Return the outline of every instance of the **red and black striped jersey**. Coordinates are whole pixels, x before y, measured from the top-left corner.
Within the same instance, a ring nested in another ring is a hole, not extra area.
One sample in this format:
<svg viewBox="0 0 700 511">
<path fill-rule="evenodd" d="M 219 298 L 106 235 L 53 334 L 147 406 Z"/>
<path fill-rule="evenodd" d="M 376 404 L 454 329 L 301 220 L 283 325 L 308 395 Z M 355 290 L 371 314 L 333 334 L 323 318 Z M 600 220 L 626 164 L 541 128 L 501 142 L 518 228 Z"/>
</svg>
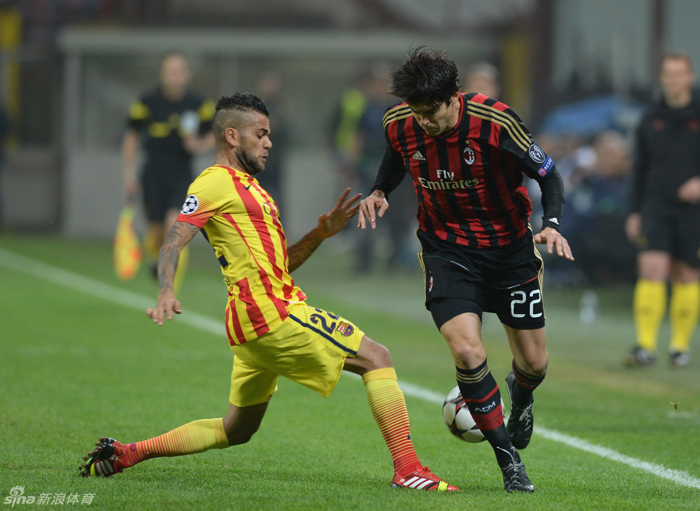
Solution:
<svg viewBox="0 0 700 511">
<path fill-rule="evenodd" d="M 502 103 L 478 93 L 460 94 L 460 115 L 456 126 L 444 134 L 435 137 L 427 135 L 421 128 L 408 105 L 403 103 L 388 110 L 383 121 L 388 144 L 387 153 L 372 191 L 380 190 L 388 194 L 398 185 L 406 171 L 410 172 L 419 201 L 418 217 L 419 229 L 450 242 L 474 248 L 488 248 L 508 245 L 526 233 L 532 208 L 528 194 L 523 182 L 523 174 L 539 181 L 554 169 L 554 163 L 534 142 L 528 130 L 514 111 Z"/>
</svg>

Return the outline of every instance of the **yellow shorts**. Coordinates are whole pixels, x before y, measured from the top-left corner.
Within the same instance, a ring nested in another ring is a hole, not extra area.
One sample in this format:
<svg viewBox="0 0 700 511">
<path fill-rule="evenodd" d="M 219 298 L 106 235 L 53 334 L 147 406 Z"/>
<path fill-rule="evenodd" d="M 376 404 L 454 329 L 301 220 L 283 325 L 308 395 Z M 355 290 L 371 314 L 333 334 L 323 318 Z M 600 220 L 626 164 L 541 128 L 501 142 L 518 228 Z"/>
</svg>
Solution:
<svg viewBox="0 0 700 511">
<path fill-rule="evenodd" d="M 231 380 L 230 402 L 236 406 L 243 407 L 267 402 L 276 390 L 279 377 L 284 376 L 313 390 L 326 397 L 331 393 L 339 378 L 346 358 L 356 356 L 364 333 L 352 323 L 329 312 L 309 306 L 304 302 L 292 304 L 288 307 L 290 315 L 279 327 L 255 340 L 231 347 L 235 356 Z"/>
</svg>

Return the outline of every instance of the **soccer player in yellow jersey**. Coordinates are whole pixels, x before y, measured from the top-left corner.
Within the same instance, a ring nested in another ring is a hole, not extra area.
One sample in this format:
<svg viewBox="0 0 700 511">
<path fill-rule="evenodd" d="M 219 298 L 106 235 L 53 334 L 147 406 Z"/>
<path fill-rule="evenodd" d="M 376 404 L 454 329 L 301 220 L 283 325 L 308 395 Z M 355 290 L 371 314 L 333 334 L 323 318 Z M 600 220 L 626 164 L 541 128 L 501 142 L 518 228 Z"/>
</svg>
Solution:
<svg viewBox="0 0 700 511">
<path fill-rule="evenodd" d="M 333 209 L 319 217 L 319 225 L 295 244 L 288 247 L 275 201 L 262 188 L 254 176 L 263 170 L 271 146 L 268 110 L 263 101 L 252 94 L 244 93 L 221 97 L 217 105 L 214 124 L 217 152 L 215 165 L 205 170 L 191 185 L 180 215 L 168 234 L 159 256 L 158 271 L 160 287 L 157 306 L 146 313 L 158 326 L 182 311 L 174 295 L 173 283 L 180 252 L 200 230 L 211 244 L 220 263 L 227 287 L 226 328 L 234 358 L 228 414 L 222 418 L 198 420 L 151 439 L 125 444 L 106 437 L 100 439 L 81 472 L 83 476 L 111 476 L 148 458 L 191 454 L 246 443 L 258 429 L 281 375 L 299 383 L 326 397 L 331 393 L 343 369 L 362 376 L 371 410 L 392 456 L 395 472 L 390 486 L 443 491 L 459 490 L 431 473 L 418 459 L 411 440 L 408 414 L 388 349 L 370 339 L 350 321 L 305 303 L 306 297 L 289 274 L 304 262 L 323 240 L 339 232 L 357 212 L 360 194 L 348 199 L 349 189 L 344 192 Z"/>
</svg>

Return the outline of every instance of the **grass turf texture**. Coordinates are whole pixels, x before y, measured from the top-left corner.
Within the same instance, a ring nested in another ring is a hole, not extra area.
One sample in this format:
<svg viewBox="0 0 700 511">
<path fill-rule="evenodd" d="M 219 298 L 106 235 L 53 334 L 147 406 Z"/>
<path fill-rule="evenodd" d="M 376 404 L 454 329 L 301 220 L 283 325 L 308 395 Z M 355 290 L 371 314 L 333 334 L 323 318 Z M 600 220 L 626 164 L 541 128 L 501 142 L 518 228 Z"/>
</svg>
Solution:
<svg viewBox="0 0 700 511">
<path fill-rule="evenodd" d="M 486 444 L 470 445 L 452 438 L 442 423 L 440 405 L 407 396 L 414 443 L 423 462 L 463 492 L 440 494 L 390 490 L 391 460 L 370 413 L 360 380 L 344 376 L 328 401 L 292 382 L 282 380 L 259 432 L 248 445 L 186 457 L 149 460 L 112 479 L 80 479 L 76 473 L 81 458 L 99 436 L 108 435 L 124 441 L 143 440 L 198 418 L 220 417 L 226 412 L 231 359 L 226 340 L 176 320 L 159 329 L 140 312 L 0 266 L 0 502 L 14 485 L 25 486 L 25 496 L 46 493 L 95 493 L 94 508 L 323 509 L 698 509 L 700 489 L 686 487 L 648 473 L 536 436 L 522 457 L 538 490 L 532 495 L 506 495 L 493 454 Z M 622 454 L 700 476 L 700 381 L 697 376 L 698 359 L 687 370 L 671 370 L 665 358 L 668 333 L 664 326 L 658 365 L 645 370 L 624 370 L 620 359 L 632 343 L 631 288 L 601 290 L 601 315 L 594 325 L 582 325 L 578 318 L 579 291 L 545 291 L 550 369 L 546 382 L 536 393 L 536 424 L 615 450 Z M 445 395 L 454 384 L 454 368 L 447 348 L 422 307 L 420 273 L 353 277 L 346 258 L 321 249 L 294 275 L 313 305 L 332 310 L 356 322 L 369 336 L 390 347 L 399 379 Z M 0 248 L 54 265 L 110 285 L 154 298 L 157 290 L 144 267 L 134 281 L 124 284 L 114 277 L 109 243 L 66 242 L 57 238 L 0 236 Z M 200 243 L 195 248 L 181 298 L 185 312 L 196 312 L 222 322 L 225 292 L 215 260 L 208 248 Z M 487 317 L 483 330 L 491 367 L 502 389 L 511 359 L 504 335 L 495 318 Z"/>
</svg>

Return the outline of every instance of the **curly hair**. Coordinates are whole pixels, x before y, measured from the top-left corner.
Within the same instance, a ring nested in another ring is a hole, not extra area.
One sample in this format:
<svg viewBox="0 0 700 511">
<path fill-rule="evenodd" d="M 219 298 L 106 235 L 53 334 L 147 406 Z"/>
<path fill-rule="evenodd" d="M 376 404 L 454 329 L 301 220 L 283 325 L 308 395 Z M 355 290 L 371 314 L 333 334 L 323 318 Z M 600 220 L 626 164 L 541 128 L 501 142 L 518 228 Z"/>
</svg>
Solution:
<svg viewBox="0 0 700 511">
<path fill-rule="evenodd" d="M 403 64 L 391 73 L 391 84 L 389 93 L 410 104 L 425 105 L 431 105 L 448 102 L 453 95 L 458 92 L 460 87 L 457 66 L 444 50 L 433 50 L 424 46 L 419 46 L 409 50 L 407 57 Z"/>
</svg>

